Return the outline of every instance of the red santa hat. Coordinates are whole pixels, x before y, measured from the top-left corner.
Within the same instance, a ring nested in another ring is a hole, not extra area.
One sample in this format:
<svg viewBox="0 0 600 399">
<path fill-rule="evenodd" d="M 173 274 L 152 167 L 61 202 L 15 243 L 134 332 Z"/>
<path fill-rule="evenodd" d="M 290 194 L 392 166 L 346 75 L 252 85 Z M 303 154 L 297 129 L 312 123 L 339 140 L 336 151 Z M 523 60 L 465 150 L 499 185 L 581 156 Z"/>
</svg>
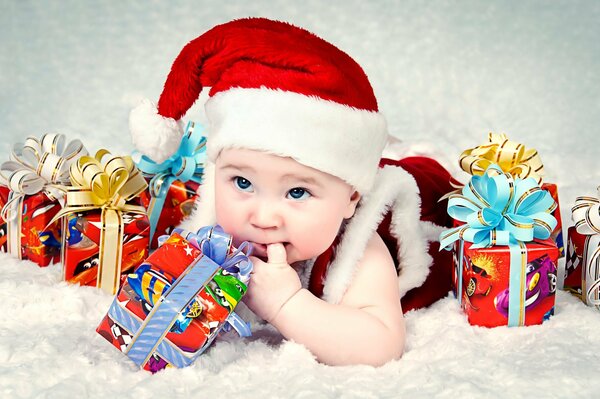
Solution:
<svg viewBox="0 0 600 399">
<path fill-rule="evenodd" d="M 378 111 L 378 105 L 371 86 L 361 67 L 349 56 L 331 44 L 305 30 L 286 23 L 259 18 L 251 18 L 232 21 L 215 27 L 187 44 L 175 60 L 159 100 L 157 109 L 147 100 L 133 110 L 130 119 L 130 128 L 135 146 L 158 163 L 167 158 L 177 150 L 182 133 L 180 120 L 194 103 L 204 87 L 210 87 L 209 98 L 205 105 L 209 134 L 207 148 L 209 160 L 214 161 L 223 148 L 234 147 L 262 150 L 281 156 L 289 156 L 301 163 L 341 178 L 361 192 L 367 192 L 373 184 L 381 154 L 387 139 L 386 121 Z"/>
</svg>

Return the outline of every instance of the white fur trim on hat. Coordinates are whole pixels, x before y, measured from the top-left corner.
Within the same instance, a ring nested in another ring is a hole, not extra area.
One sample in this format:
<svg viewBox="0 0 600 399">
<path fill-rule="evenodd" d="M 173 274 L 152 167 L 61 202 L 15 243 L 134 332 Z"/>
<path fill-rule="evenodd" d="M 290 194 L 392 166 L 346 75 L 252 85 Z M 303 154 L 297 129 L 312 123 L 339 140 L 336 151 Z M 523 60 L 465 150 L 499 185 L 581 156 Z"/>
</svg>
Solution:
<svg viewBox="0 0 600 399">
<path fill-rule="evenodd" d="M 208 156 L 213 162 L 223 148 L 232 147 L 254 149 L 292 158 L 305 165 L 336 176 L 346 181 L 362 193 L 368 192 L 373 183 L 387 138 L 386 121 L 380 113 L 362 110 L 314 97 L 307 96 L 293 92 L 267 89 L 241 89 L 237 88 L 218 93 L 205 103 L 206 114 L 210 124 L 207 146 Z"/>
<path fill-rule="evenodd" d="M 166 118 L 158 114 L 156 106 L 149 99 L 143 99 L 141 103 L 130 112 L 129 121 L 129 127 L 134 146 L 142 153 L 158 163 L 162 162 L 168 158 L 177 151 L 183 134 L 183 130 L 179 122 L 171 118 Z"/>
<path fill-rule="evenodd" d="M 391 230 L 398 242 L 399 275 L 398 280 L 401 297 L 410 290 L 423 284 L 428 274 L 432 259 L 428 252 L 430 234 L 425 232 L 433 226 L 425 227 L 421 221 L 421 202 L 418 188 L 413 176 L 398 166 L 386 166 L 379 171 L 373 189 L 363 197 L 355 215 L 347 226 L 336 253 L 333 263 L 329 266 L 324 287 L 323 299 L 331 303 L 338 303 L 342 298 L 353 278 L 359 262 L 369 240 L 377 229 L 387 211 L 392 210 Z"/>
</svg>

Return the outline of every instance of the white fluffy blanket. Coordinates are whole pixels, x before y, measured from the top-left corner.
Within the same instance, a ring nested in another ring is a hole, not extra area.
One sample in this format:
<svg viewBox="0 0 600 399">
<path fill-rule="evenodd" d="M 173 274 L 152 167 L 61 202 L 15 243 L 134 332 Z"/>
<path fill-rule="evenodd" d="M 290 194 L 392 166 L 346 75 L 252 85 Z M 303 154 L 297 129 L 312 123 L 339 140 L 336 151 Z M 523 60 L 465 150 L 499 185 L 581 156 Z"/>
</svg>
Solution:
<svg viewBox="0 0 600 399">
<path fill-rule="evenodd" d="M 347 51 L 363 66 L 371 80 L 392 133 L 414 152 L 436 152 L 452 170 L 461 150 L 483 142 L 488 131 L 505 132 L 515 139 L 538 149 L 546 166 L 547 180 L 558 183 L 565 228 L 570 222 L 570 207 L 577 195 L 592 194 L 600 181 L 598 161 L 600 110 L 598 97 L 600 58 L 598 47 L 600 5 L 591 2 L 463 3 L 378 1 L 304 2 L 166 2 L 26 2 L 0 1 L 0 159 L 7 159 L 11 144 L 29 136 L 55 131 L 83 140 L 92 151 L 104 146 L 117 153 L 129 153 L 131 145 L 127 130 L 127 113 L 141 96 L 157 99 L 173 59 L 185 43 L 214 25 L 237 17 L 260 16 L 286 20 L 311 30 Z M 556 315 L 541 327 L 484 329 L 469 326 L 452 296 L 440 301 L 431 308 L 407 314 L 407 350 L 402 359 L 380 367 L 329 367 L 318 364 L 302 346 L 282 340 L 270 327 L 256 325 L 253 339 L 225 336 L 188 369 L 168 370 L 155 375 L 140 371 L 94 331 L 113 298 L 94 290 L 60 283 L 58 265 L 44 269 L 0 255 L 0 398 L 125 397 L 292 397 L 296 398 L 462 397 L 590 397 L 599 391 L 600 314 L 564 292 L 557 292 Z M 188 117 L 203 122 L 202 107 L 197 104 Z"/>
</svg>

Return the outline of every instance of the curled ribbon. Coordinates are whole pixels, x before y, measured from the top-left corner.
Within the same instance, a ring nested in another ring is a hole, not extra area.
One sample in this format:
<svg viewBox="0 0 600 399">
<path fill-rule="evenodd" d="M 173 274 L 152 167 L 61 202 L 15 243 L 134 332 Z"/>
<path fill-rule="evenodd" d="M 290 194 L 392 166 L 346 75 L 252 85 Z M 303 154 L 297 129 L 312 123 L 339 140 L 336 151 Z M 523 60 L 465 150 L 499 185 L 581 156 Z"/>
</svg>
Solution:
<svg viewBox="0 0 600 399">
<path fill-rule="evenodd" d="M 461 194 L 454 193 L 449 196 L 448 209 L 449 216 L 466 224 L 444 231 L 440 236 L 440 248 L 451 249 L 454 242 L 461 240 L 471 242 L 474 249 L 502 245 L 510 246 L 511 263 L 509 290 L 509 326 L 524 324 L 524 309 L 525 293 L 523 289 L 525 279 L 526 249 L 524 242 L 549 238 L 557 223 L 551 212 L 556 208 L 556 203 L 548 192 L 541 189 L 533 178 L 519 179 L 504 171 L 497 165 L 491 164 L 481 176 L 473 176 L 468 184 L 462 188 Z M 462 274 L 462 264 L 458 271 Z M 459 274 L 459 284 L 463 278 Z M 513 306 L 517 302 L 521 307 Z M 463 255 L 459 255 L 460 263 Z"/>
<path fill-rule="evenodd" d="M 33 195 L 43 191 L 51 199 L 62 200 L 63 192 L 56 186 L 68 184 L 69 180 L 69 169 L 71 164 L 80 157 L 88 153 L 80 140 L 72 140 L 67 143 L 64 134 L 45 134 L 39 139 L 29 136 L 24 143 L 16 143 L 13 147 L 10 161 L 4 162 L 0 167 L 0 181 L 11 189 L 11 193 L 9 199 L 2 209 L 0 215 L 8 224 L 9 252 L 20 255 L 20 221 L 18 217 L 21 213 L 25 195 Z"/>
<path fill-rule="evenodd" d="M 496 134 L 490 132 L 488 136 L 489 143 L 465 151 L 461 154 L 459 162 L 461 168 L 466 172 L 472 175 L 481 175 L 487 170 L 490 165 L 495 164 L 499 166 L 503 171 L 508 173 L 517 178 L 525 179 L 530 177 L 534 178 L 537 183 L 541 184 L 544 173 L 543 165 L 536 149 L 526 149 L 524 145 L 513 141 L 509 140 L 505 134 Z"/>
<path fill-rule="evenodd" d="M 115 294 L 119 286 L 121 270 L 123 231 L 123 223 L 122 212 L 128 212 L 146 214 L 144 207 L 126 203 L 146 189 L 147 183 L 129 156 L 121 157 L 111 155 L 107 150 L 101 149 L 93 156 L 83 156 L 70 166 L 70 178 L 72 186 L 63 188 L 66 192 L 66 205 L 54 218 L 52 222 L 70 214 L 100 209 L 101 213 L 101 220 L 102 226 L 100 240 L 100 251 L 97 280 L 97 286 L 110 294 Z"/>
<path fill-rule="evenodd" d="M 152 198 L 148 210 L 148 214 L 150 225 L 150 242 L 152 242 L 160 214 L 164 205 L 169 188 L 174 181 L 178 180 L 184 182 L 193 181 L 201 184 L 206 156 L 206 139 L 203 135 L 203 128 L 190 121 L 187 126 L 179 147 L 176 153 L 162 163 L 158 164 L 146 156 L 136 152 L 132 154 L 136 158 L 135 165 L 143 172 L 148 175 L 153 175 L 149 183 L 149 190 Z"/>
<path fill-rule="evenodd" d="M 572 208 L 572 216 L 577 232 L 588 236 L 600 234 L 600 186 L 598 189 L 598 198 L 582 196 L 576 198 L 575 204 Z M 600 246 L 595 248 L 588 248 L 588 243 L 589 239 L 586 239 L 586 243 L 584 251 L 584 258 L 585 271 L 582 277 L 582 289 L 586 303 L 592 305 L 600 306 Z"/>
</svg>

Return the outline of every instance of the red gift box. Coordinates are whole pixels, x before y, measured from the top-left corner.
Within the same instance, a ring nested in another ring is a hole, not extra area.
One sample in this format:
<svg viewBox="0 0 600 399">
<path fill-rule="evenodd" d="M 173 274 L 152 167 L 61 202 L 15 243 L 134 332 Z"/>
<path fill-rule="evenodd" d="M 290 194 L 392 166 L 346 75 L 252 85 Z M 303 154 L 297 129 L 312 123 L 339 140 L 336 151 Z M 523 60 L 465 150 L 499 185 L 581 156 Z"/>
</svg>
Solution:
<svg viewBox="0 0 600 399">
<path fill-rule="evenodd" d="M 63 230 L 67 232 L 63 241 L 62 257 L 63 269 L 63 276 L 65 281 L 82 285 L 97 286 L 98 267 L 100 262 L 101 236 L 102 223 L 100 209 L 86 212 L 71 214 L 63 218 Z M 121 274 L 125 274 L 141 264 L 148 254 L 149 230 L 149 225 L 147 216 L 143 214 L 128 213 L 124 212 L 122 216 L 123 224 L 123 240 L 121 248 L 121 261 L 120 266 Z M 117 255 L 112 253 L 108 256 Z"/>
<path fill-rule="evenodd" d="M 20 259 L 28 259 L 43 267 L 47 266 L 51 263 L 56 263 L 60 261 L 61 237 L 60 221 L 50 223 L 51 219 L 61 210 L 61 204 L 56 200 L 49 198 L 44 192 L 32 195 L 26 195 L 12 203 L 18 216 L 8 222 L 0 217 L 0 251 L 12 253 Z M 8 187 L 0 186 L 0 210 L 11 198 L 11 192 Z"/>
<path fill-rule="evenodd" d="M 462 282 L 459 286 L 459 272 L 455 273 L 455 283 L 457 296 L 470 324 L 479 326 L 492 327 L 507 325 L 508 306 L 510 275 L 510 268 L 521 265 L 510 265 L 510 254 L 508 246 L 497 246 L 475 249 L 471 248 L 472 244 L 468 242 L 463 242 L 464 247 L 462 255 Z M 524 283 L 525 294 L 524 301 L 524 325 L 531 325 L 540 324 L 553 314 L 555 298 L 558 249 L 551 240 L 529 242 L 526 246 L 527 250 Z M 459 271 L 460 250 L 461 242 L 456 242 L 454 250 L 455 271 Z"/>
<path fill-rule="evenodd" d="M 137 332 L 143 328 L 154 308 L 163 298 L 182 273 L 188 273 L 189 266 L 204 258 L 201 252 L 177 233 L 173 233 L 135 272 L 129 275 L 115 299 L 108 313 L 97 328 L 97 332 L 118 349 L 126 353 Z M 228 294 L 224 287 L 215 285 L 214 279 L 205 287 L 198 287 L 199 291 L 186 310 L 179 313 L 176 320 L 160 342 L 162 346 L 157 346 L 142 367 L 146 370 L 154 372 L 170 366 L 183 367 L 196 358 L 210 344 L 232 312 L 246 289 L 245 284 L 236 279 L 235 289 L 240 297 L 236 298 Z M 171 357 L 185 364 L 170 363 L 166 357 L 161 356 L 161 351 L 171 353 Z M 225 275 L 221 269 L 217 274 L 226 278 L 233 278 L 231 274 Z"/>
<path fill-rule="evenodd" d="M 577 232 L 576 227 L 573 226 L 568 228 L 568 238 L 563 288 L 578 297 L 586 304 L 591 305 L 590 300 L 599 301 L 598 290 L 592 290 L 588 294 L 588 290 L 596 280 L 600 279 L 600 271 L 596 265 L 590 265 L 594 253 L 600 249 L 600 234 L 586 235 Z"/>
<path fill-rule="evenodd" d="M 195 201 L 198 197 L 197 192 L 200 184 L 192 180 L 186 182 L 174 181 L 170 186 L 168 191 L 156 225 L 156 230 L 150 244 L 151 249 L 157 248 L 158 236 L 170 234 L 173 229 L 179 225 L 184 218 L 190 215 L 193 209 Z M 152 212 L 154 202 L 148 188 L 139 196 L 139 203 L 147 209 L 149 216 Z M 147 181 L 152 180 L 147 177 Z"/>
<path fill-rule="evenodd" d="M 557 188 L 556 184 L 552 183 L 543 183 L 541 188 L 549 192 L 552 197 L 556 203 L 556 207 L 552 213 L 552 215 L 557 219 L 557 224 L 552 233 L 550 238 L 554 241 L 558 248 L 559 252 L 559 258 L 565 257 L 564 245 L 564 241 L 562 229 L 562 222 L 558 195 Z"/>
</svg>

